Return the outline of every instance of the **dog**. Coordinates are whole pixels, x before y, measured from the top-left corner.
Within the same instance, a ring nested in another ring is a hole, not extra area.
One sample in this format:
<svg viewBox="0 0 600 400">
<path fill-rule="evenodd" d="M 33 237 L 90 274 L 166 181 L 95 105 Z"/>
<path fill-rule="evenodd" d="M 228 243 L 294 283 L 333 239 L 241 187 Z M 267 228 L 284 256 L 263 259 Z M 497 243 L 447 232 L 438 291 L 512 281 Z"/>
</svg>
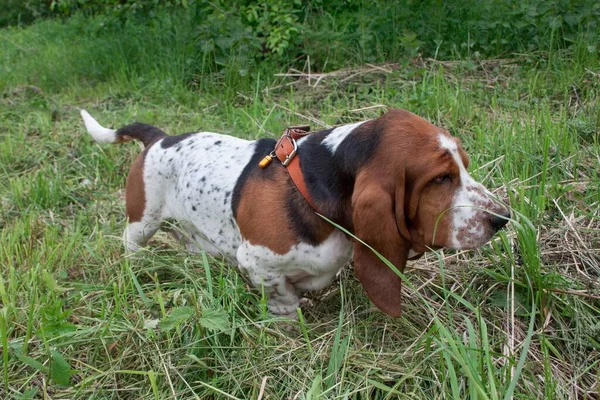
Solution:
<svg viewBox="0 0 600 400">
<path fill-rule="evenodd" d="M 415 259 L 433 248 L 472 249 L 487 243 L 510 219 L 509 209 L 494 198 L 484 186 L 473 179 L 468 172 L 469 158 L 456 137 L 409 111 L 392 109 L 378 118 L 311 133 L 304 127 L 286 129 L 279 141 L 269 138 L 250 140 L 209 132 L 187 133 L 172 137 L 152 125 L 134 123 L 116 130 L 103 127 L 84 109 L 81 114 L 88 132 L 98 143 L 117 143 L 138 140 L 146 147 L 132 164 L 126 182 L 126 212 L 128 220 L 123 236 L 125 251 L 135 251 L 146 244 L 166 218 L 176 220 L 184 233 L 179 236 L 189 250 L 224 257 L 233 262 L 255 287 L 264 287 L 270 312 L 275 315 L 294 316 L 303 293 L 327 288 L 338 271 L 353 258 L 354 272 L 372 302 L 383 312 L 393 317 L 401 315 L 401 279 L 367 247 L 330 223 L 338 224 L 372 247 L 403 272 L 407 259 Z"/>
</svg>

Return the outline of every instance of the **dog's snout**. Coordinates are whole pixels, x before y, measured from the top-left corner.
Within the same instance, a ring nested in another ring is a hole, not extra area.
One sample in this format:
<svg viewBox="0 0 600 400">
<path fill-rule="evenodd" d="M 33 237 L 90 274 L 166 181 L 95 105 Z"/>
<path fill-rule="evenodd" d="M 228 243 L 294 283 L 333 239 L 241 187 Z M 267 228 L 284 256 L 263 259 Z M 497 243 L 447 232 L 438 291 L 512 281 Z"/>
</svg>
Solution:
<svg viewBox="0 0 600 400">
<path fill-rule="evenodd" d="M 503 210 L 501 213 L 495 214 L 490 217 L 490 223 L 492 227 L 496 232 L 503 228 L 508 222 L 511 217 L 511 214 L 509 210 Z"/>
</svg>

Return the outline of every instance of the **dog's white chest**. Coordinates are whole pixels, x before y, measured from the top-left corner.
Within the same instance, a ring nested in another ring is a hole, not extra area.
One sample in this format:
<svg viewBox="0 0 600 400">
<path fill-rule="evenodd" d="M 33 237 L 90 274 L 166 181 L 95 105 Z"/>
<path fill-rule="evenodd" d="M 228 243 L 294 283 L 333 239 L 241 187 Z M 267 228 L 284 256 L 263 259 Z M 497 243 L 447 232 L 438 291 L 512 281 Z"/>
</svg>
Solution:
<svg viewBox="0 0 600 400">
<path fill-rule="evenodd" d="M 352 244 L 342 232 L 336 230 L 324 241 L 317 246 L 313 246 L 302 242 L 295 245 L 285 254 L 277 254 L 263 246 L 253 245 L 246 241 L 241 244 L 237 253 L 237 258 L 241 270 L 248 275 L 254 284 L 265 284 L 269 282 L 254 282 L 260 279 L 264 280 L 284 278 L 296 286 L 300 285 L 302 290 L 317 290 L 327 285 L 333 277 L 352 257 Z"/>
</svg>

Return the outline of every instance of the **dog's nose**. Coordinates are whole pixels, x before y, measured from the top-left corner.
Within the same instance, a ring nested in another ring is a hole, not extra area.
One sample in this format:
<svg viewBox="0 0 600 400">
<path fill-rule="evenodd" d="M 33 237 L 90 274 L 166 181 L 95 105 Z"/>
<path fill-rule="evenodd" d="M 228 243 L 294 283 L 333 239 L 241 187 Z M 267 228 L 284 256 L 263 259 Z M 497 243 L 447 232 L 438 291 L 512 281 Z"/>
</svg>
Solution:
<svg viewBox="0 0 600 400">
<path fill-rule="evenodd" d="M 506 210 L 502 212 L 495 215 L 492 215 L 490 219 L 490 223 L 492 227 L 496 232 L 503 228 L 511 217 L 511 214 L 509 210 Z"/>
</svg>

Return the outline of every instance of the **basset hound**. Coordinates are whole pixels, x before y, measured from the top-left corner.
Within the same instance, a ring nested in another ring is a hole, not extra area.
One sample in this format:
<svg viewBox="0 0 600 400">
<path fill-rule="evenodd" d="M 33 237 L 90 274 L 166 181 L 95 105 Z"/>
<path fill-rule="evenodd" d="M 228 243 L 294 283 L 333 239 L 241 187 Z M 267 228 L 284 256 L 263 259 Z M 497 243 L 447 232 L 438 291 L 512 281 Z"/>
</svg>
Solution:
<svg viewBox="0 0 600 400">
<path fill-rule="evenodd" d="M 303 129 L 287 130 L 279 141 L 272 139 L 247 140 L 210 132 L 187 133 L 172 137 L 152 125 L 135 123 L 116 130 L 103 127 L 85 110 L 80 111 L 88 132 L 99 143 L 119 143 L 135 139 L 143 142 L 145 149 L 132 164 L 126 182 L 126 210 L 128 221 L 123 237 L 125 249 L 132 252 L 145 245 L 166 219 L 175 219 L 183 232 L 176 235 L 190 251 L 202 251 L 231 260 L 255 287 L 264 287 L 270 312 L 277 315 L 294 316 L 303 293 L 328 286 L 337 272 L 353 258 L 355 274 L 373 303 L 390 317 L 401 314 L 401 279 L 369 249 L 335 227 L 320 215 L 343 227 L 378 251 L 403 272 L 407 260 L 433 248 L 471 249 L 485 244 L 510 218 L 509 209 L 493 198 L 488 190 L 468 174 L 469 159 L 457 138 L 414 114 L 403 110 L 390 110 L 379 118 L 306 134 Z"/>
</svg>

